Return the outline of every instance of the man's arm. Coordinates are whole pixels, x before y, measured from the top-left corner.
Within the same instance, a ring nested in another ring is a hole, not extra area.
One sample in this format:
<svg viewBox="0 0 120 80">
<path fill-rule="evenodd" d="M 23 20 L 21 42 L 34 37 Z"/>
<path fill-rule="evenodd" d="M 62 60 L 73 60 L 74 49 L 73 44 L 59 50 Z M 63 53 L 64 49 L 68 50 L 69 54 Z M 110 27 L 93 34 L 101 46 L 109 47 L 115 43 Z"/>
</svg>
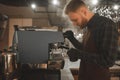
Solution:
<svg viewBox="0 0 120 80">
<path fill-rule="evenodd" d="M 69 40 L 73 45 L 76 49 L 82 49 L 83 46 L 82 45 L 74 36 L 73 32 L 71 31 L 67 31 L 63 34 L 64 36 L 64 37 L 69 39 Z"/>
</svg>

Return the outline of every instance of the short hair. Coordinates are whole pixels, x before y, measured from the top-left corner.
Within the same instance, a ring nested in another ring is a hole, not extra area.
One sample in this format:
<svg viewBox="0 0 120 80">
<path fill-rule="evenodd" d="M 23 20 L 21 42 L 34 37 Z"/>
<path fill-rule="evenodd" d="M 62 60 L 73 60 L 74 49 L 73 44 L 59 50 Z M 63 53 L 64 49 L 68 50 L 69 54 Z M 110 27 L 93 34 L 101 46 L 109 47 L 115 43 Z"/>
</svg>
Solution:
<svg viewBox="0 0 120 80">
<path fill-rule="evenodd" d="M 65 10 L 65 14 L 68 14 L 70 12 L 75 12 L 78 8 L 82 6 L 86 6 L 86 4 L 81 0 L 72 0 L 66 5 Z"/>
</svg>

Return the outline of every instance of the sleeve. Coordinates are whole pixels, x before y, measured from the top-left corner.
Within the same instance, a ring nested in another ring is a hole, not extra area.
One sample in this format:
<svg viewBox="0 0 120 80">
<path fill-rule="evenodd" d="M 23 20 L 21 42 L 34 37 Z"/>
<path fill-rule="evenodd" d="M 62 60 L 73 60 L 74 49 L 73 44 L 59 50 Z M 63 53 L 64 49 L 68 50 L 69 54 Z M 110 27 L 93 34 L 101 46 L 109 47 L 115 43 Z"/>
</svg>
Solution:
<svg viewBox="0 0 120 80">
<path fill-rule="evenodd" d="M 118 43 L 117 45 L 118 39 L 118 32 L 116 26 L 113 22 L 111 23 L 112 22 L 103 24 L 104 28 L 102 30 L 99 34 L 102 34 L 102 37 L 99 37 L 99 42 L 100 40 L 99 45 L 100 46 L 96 48 L 98 48 L 98 53 L 92 54 L 91 54 L 88 52 L 80 50 L 78 50 L 79 52 L 79 58 L 88 62 L 94 63 L 104 67 L 109 67 L 113 66 L 117 56 L 117 51 Z M 98 36 L 97 34 L 96 36 Z"/>
<path fill-rule="evenodd" d="M 77 49 L 82 49 L 83 47 L 82 43 L 81 43 L 74 37 L 73 37 L 69 38 L 69 39 L 73 46 Z"/>
</svg>

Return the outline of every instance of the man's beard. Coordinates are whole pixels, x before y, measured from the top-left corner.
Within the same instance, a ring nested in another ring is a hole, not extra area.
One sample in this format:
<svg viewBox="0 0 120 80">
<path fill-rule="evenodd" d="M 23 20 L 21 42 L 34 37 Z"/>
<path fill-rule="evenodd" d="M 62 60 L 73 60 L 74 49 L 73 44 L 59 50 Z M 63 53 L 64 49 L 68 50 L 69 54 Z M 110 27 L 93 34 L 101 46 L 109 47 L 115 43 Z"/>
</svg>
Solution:
<svg viewBox="0 0 120 80">
<path fill-rule="evenodd" d="M 81 30 L 82 29 L 85 28 L 88 22 L 86 19 L 84 19 L 79 26 Z"/>
</svg>

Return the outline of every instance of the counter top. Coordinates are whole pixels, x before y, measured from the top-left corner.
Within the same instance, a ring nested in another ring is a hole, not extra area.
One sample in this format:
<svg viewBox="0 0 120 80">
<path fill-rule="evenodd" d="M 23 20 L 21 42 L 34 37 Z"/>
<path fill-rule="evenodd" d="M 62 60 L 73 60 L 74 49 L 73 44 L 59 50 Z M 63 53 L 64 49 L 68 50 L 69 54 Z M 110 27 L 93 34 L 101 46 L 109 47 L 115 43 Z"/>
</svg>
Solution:
<svg viewBox="0 0 120 80">
<path fill-rule="evenodd" d="M 56 71 L 54 72 L 54 71 L 43 71 L 43 70 L 39 70 L 37 72 L 35 71 L 32 74 L 31 71 L 30 72 L 28 70 L 27 75 L 26 72 L 22 74 L 22 77 L 24 77 L 24 78 L 21 78 L 19 77 L 19 79 L 14 76 L 11 77 L 11 75 L 10 76 L 8 76 L 7 77 L 3 79 L 3 76 L 2 75 L 0 75 L 0 80 L 2 79 L 2 80 L 12 80 L 15 79 L 15 80 L 19 80 L 20 79 L 20 80 L 23 80 L 23 79 L 28 80 L 29 79 L 29 80 L 39 80 L 39 79 L 44 79 L 44 80 L 74 80 L 73 76 L 72 76 L 72 73 L 71 73 L 70 69 L 62 69 L 60 70 L 60 74 L 59 73 L 58 71 L 57 72 Z M 15 73 L 14 75 L 16 75 Z M 61 75 L 60 75 L 61 74 Z"/>
<path fill-rule="evenodd" d="M 71 73 L 70 69 L 62 69 L 61 72 L 61 80 L 74 80 L 73 75 Z"/>
</svg>

